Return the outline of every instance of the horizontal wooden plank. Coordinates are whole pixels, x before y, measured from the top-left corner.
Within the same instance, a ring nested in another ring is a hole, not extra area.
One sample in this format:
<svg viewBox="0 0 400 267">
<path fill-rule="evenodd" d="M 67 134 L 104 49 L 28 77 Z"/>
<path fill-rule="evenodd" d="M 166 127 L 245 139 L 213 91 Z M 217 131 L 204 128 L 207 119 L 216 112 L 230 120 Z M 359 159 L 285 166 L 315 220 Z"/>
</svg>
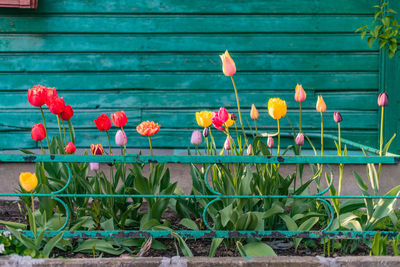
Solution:
<svg viewBox="0 0 400 267">
<path fill-rule="evenodd" d="M 177 110 L 143 110 L 142 120 L 153 120 L 158 122 L 165 127 L 170 128 L 193 128 L 198 127 L 195 118 L 195 111 Z M 341 112 L 343 119 L 341 125 L 342 129 L 377 129 L 378 112 L 374 111 L 362 111 L 360 112 L 347 111 Z M 309 110 L 302 113 L 302 125 L 304 129 L 320 129 L 320 114 L 315 110 Z M 257 122 L 258 129 L 272 130 L 276 129 L 276 121 L 269 116 L 266 109 L 259 109 L 260 116 Z M 337 129 L 337 124 L 333 119 L 333 111 L 324 113 L 324 128 L 329 129 Z M 254 122 L 250 117 L 250 109 L 242 109 L 242 116 L 245 127 L 248 129 L 252 128 L 254 130 Z M 298 125 L 299 115 L 298 110 L 288 111 L 287 116 L 293 125 Z M 292 129 L 287 118 L 281 119 L 281 127 L 288 129 Z M 237 108 L 229 108 L 228 112 L 237 114 Z M 239 128 L 240 123 L 237 121 Z"/>
<path fill-rule="evenodd" d="M 102 91 L 91 91 L 83 92 L 79 91 L 71 92 L 59 92 L 59 95 L 64 97 L 66 103 L 71 104 L 73 108 L 88 109 L 128 109 L 133 107 L 137 109 L 162 108 L 162 109 L 173 108 L 208 109 L 216 109 L 222 106 L 229 108 L 236 108 L 236 102 L 235 95 L 233 89 L 229 91 L 197 91 Z M 347 92 L 343 90 L 338 92 L 323 92 L 322 94 L 327 105 L 328 111 L 361 110 L 377 110 L 377 102 L 378 91 L 374 92 Z M 289 109 L 294 109 L 298 108 L 298 104 L 294 99 L 294 89 L 287 91 L 240 91 L 239 95 L 242 108 L 250 108 L 253 103 L 259 108 L 265 108 L 269 98 L 278 96 L 286 101 Z M 38 109 L 30 106 L 27 99 L 27 95 L 26 91 L 9 93 L 0 91 L 0 109 L 7 111 L 18 108 L 23 109 L 29 108 L 38 112 Z M 313 91 L 307 89 L 307 100 L 301 104 L 304 109 L 314 109 L 317 98 L 317 94 Z"/>
<path fill-rule="evenodd" d="M 212 73 L 129 73 L 125 72 L 103 73 L 31 73 L 26 74 L 17 73 L 13 74 L 5 73 L 0 74 L 0 90 L 26 90 L 36 84 L 41 84 L 46 86 L 55 87 L 61 90 L 89 90 L 116 89 L 120 90 L 127 89 L 188 90 L 199 90 L 203 91 L 212 90 L 232 90 L 232 84 L 229 78 L 224 76 L 221 70 L 220 74 Z M 304 88 L 318 90 L 377 90 L 379 78 L 378 72 L 282 72 L 278 73 L 272 72 L 264 73 L 239 73 L 235 75 L 235 80 L 239 90 L 275 90 L 290 89 L 294 88 L 297 83 L 302 83 Z"/>
<path fill-rule="evenodd" d="M 42 123 L 42 118 L 41 114 L 37 108 L 36 112 L 32 112 L 32 110 L 18 111 L 20 110 L 14 110 L 11 112 L 0 111 L 0 131 L 9 130 L 30 130 L 33 124 Z M 80 110 L 74 109 L 74 115 L 71 121 L 76 129 L 89 128 L 96 130 L 93 120 L 102 114 L 107 114 L 110 118 L 110 114 L 120 110 L 119 109 L 111 110 Z M 137 109 L 124 109 L 125 112 L 128 118 L 128 123 L 129 127 L 136 127 L 141 121 L 141 111 Z M 58 124 L 56 116 L 47 111 L 45 116 L 47 127 L 50 129 L 58 129 Z"/>
<path fill-rule="evenodd" d="M 33 72 L 82 71 L 217 71 L 221 72 L 221 62 L 217 53 L 0 53 L 0 72 L 16 71 Z M 234 59 L 239 71 L 378 71 L 379 63 L 379 53 L 234 53 Z"/>
<path fill-rule="evenodd" d="M 186 148 L 190 146 L 193 147 L 190 143 L 190 138 L 192 130 L 185 130 L 173 131 L 175 130 L 161 128 L 160 132 L 152 137 L 153 147 L 166 148 Z M 31 148 L 37 148 L 38 144 L 30 138 L 30 133 L 25 131 L 11 131 L 9 132 L 0 132 L 0 148 L 3 150 L 8 149 Z M 108 147 L 107 135 L 103 132 L 89 130 L 76 130 L 76 143 L 78 147 L 90 149 L 90 144 L 102 143 L 104 147 Z M 343 131 L 342 134 L 343 138 L 349 139 L 370 146 L 376 147 L 376 136 L 379 134 L 375 131 Z M 148 148 L 148 141 L 147 137 L 141 136 L 134 130 L 126 130 L 128 141 L 127 147 L 132 148 Z M 226 138 L 225 134 L 214 130 L 213 132 L 217 146 L 221 148 Z M 282 138 L 282 147 L 285 147 L 290 144 L 293 144 L 293 140 L 289 138 Z M 324 149 L 333 149 L 334 145 L 333 140 L 324 142 Z M 59 135 L 58 131 L 52 130 L 48 132 L 50 137 Z M 336 131 L 326 131 L 325 133 L 333 134 L 336 135 Z M 318 146 L 319 140 L 314 138 L 314 143 Z M 317 133 L 314 131 L 309 131 L 309 133 Z M 115 132 L 111 132 L 111 136 L 115 134 Z M 115 147 L 113 140 L 112 141 L 112 146 Z M 276 154 L 276 145 L 274 150 Z M 45 145 L 46 141 L 42 143 Z"/>
<path fill-rule="evenodd" d="M 353 33 L 361 25 L 367 25 L 374 19 L 371 16 L 359 15 L 350 16 L 346 15 L 233 15 L 229 16 L 221 15 L 131 15 L 62 15 L 40 16 L 34 15 L 26 16 L 21 15 L 17 16 L 2 16 L 0 19 L 0 33 L 37 33 L 230 33 L 253 33 L 316 32 L 342 32 Z"/>
<path fill-rule="evenodd" d="M 318 13 L 330 14 L 328 13 L 353 14 L 370 14 L 374 12 L 371 6 L 379 3 L 379 0 L 343 0 L 329 1 L 299 0 L 295 1 L 291 0 L 270 1 L 260 0 L 256 0 L 242 1 L 238 0 L 220 1 L 202 0 L 198 1 L 176 0 L 161 0 L 155 1 L 143 0 L 131 1 L 133 0 L 103 1 L 89 0 L 85 1 L 79 0 L 58 1 L 50 0 L 40 0 L 39 6 L 37 12 L 29 12 L 34 14 L 39 13 L 220 13 L 224 14 L 235 13 L 301 13 L 313 14 Z"/>
<path fill-rule="evenodd" d="M 143 120 L 153 120 L 159 122 L 163 127 L 170 128 L 194 128 L 198 127 L 195 119 L 195 110 L 138 110 L 124 109 L 128 118 L 128 122 L 124 129 L 134 128 Z M 32 125 L 43 121 L 40 112 L 32 112 L 32 110 L 21 111 L 17 110 L 13 110 L 13 112 L 0 111 L 0 130 L 29 130 Z M 342 112 L 343 121 L 341 124 L 342 129 L 377 129 L 378 111 L 363 111 L 359 112 L 349 111 Z M 71 120 L 75 129 L 85 129 L 89 128 L 96 130 L 93 120 L 103 113 L 109 115 L 118 110 L 76 110 L 74 116 Z M 304 129 L 319 129 L 320 125 L 320 115 L 315 111 L 307 110 L 303 112 L 302 124 Z M 259 109 L 260 115 L 257 125 L 259 129 L 276 129 L 276 122 L 268 116 L 267 110 L 263 109 Z M 333 119 L 333 112 L 326 112 L 324 115 L 324 127 L 327 129 L 336 129 L 337 125 Z M 254 129 L 254 124 L 249 115 L 251 110 L 247 109 L 242 109 L 242 115 L 246 129 Z M 48 129 L 58 129 L 58 124 L 55 116 L 49 113 L 45 115 Z M 298 110 L 289 110 L 287 115 L 293 125 L 298 125 Z M 287 119 L 283 119 L 280 125 L 284 128 L 291 128 Z M 229 108 L 229 112 L 237 114 L 236 108 Z"/>
<path fill-rule="evenodd" d="M 66 35 L 54 34 L 0 34 L 0 52 L 99 52 L 103 51 L 114 52 L 156 52 L 178 51 L 182 52 L 187 51 L 210 51 L 223 52 L 226 48 L 232 51 L 253 51 L 257 52 L 262 51 L 268 52 L 281 51 L 377 51 L 377 44 L 372 50 L 366 45 L 365 40 L 361 40 L 359 34 L 354 33 L 352 34 L 222 34 L 155 34 L 151 35 L 143 34 L 128 35 L 114 34 L 70 34 Z"/>
</svg>

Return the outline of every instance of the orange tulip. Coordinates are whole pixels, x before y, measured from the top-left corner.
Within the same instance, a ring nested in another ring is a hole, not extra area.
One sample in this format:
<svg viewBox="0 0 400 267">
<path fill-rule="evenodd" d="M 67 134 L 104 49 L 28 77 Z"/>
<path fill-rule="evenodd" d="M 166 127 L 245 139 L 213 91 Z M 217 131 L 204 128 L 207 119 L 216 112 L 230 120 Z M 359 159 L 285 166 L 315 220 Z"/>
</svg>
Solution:
<svg viewBox="0 0 400 267">
<path fill-rule="evenodd" d="M 259 113 L 254 104 L 252 104 L 250 115 L 253 120 L 257 120 L 259 117 Z"/>
<path fill-rule="evenodd" d="M 306 100 L 306 94 L 302 86 L 303 85 L 297 84 L 296 88 L 295 89 L 295 98 L 294 96 L 295 101 L 299 102 L 300 103 Z"/>
<path fill-rule="evenodd" d="M 154 123 L 154 121 L 144 121 L 137 126 L 137 132 L 142 135 L 145 136 L 151 136 L 157 133 L 159 130 L 161 126 L 157 123 Z"/>
<path fill-rule="evenodd" d="M 225 75 L 226 76 L 233 76 L 236 72 L 236 66 L 234 62 L 230 56 L 227 50 L 226 50 L 224 54 L 220 55 L 221 61 L 222 59 L 223 67 L 223 72 Z"/>
<path fill-rule="evenodd" d="M 326 111 L 326 105 L 324 101 L 322 96 L 320 95 L 319 94 L 316 106 L 316 110 L 319 112 L 321 112 L 321 113 Z"/>
</svg>

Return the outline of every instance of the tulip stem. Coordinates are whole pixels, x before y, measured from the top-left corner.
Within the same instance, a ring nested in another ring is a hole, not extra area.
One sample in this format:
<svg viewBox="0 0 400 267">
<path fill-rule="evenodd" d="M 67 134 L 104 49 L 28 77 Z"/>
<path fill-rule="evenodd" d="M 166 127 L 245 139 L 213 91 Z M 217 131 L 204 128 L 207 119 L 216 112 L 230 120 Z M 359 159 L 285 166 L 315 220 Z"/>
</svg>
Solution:
<svg viewBox="0 0 400 267">
<path fill-rule="evenodd" d="M 302 132 L 302 109 L 301 102 L 298 104 L 300 105 L 299 110 L 299 128 L 301 134 Z"/>
<path fill-rule="evenodd" d="M 341 131 L 340 122 L 338 122 L 338 146 L 339 150 L 338 153 L 339 151 L 339 156 L 343 155 L 342 154 L 341 145 Z"/>
<path fill-rule="evenodd" d="M 237 89 L 232 75 L 231 77 L 230 75 L 234 89 L 237 102 L 237 103 L 239 118 L 241 125 L 242 130 L 245 140 L 246 145 L 248 145 L 248 142 L 246 134 L 244 128 L 242 120 L 240 105 Z"/>
<path fill-rule="evenodd" d="M 258 130 L 256 121 L 258 120 L 254 120 L 255 124 L 256 136 L 258 135 Z"/>
<path fill-rule="evenodd" d="M 31 196 L 32 212 L 32 228 L 35 238 L 37 237 L 37 231 L 35 217 L 35 208 L 34 201 L 33 192 L 31 192 Z"/>
<path fill-rule="evenodd" d="M 278 143 L 277 152 L 277 156 L 281 155 L 280 154 L 280 121 L 281 120 L 277 119 L 278 135 Z"/>
<path fill-rule="evenodd" d="M 152 145 L 151 136 L 148 136 L 150 149 L 151 155 L 152 156 L 153 156 L 153 152 Z"/>
<path fill-rule="evenodd" d="M 41 148 L 41 153 L 44 154 L 44 151 L 42 141 L 39 141 Z"/>
<path fill-rule="evenodd" d="M 242 152 L 241 141 L 239 137 L 239 135 L 237 127 L 236 121 L 234 121 L 235 128 L 237 137 L 237 140 L 239 148 L 239 153 L 240 153 Z"/>
<path fill-rule="evenodd" d="M 47 132 L 47 128 L 44 114 L 42 107 L 40 107 L 40 109 L 42 116 L 44 127 L 46 132 L 46 136 L 49 152 L 50 150 L 50 144 Z"/>
<path fill-rule="evenodd" d="M 70 120 L 68 120 L 68 126 L 71 140 L 73 144 L 75 144 L 75 140 L 74 136 L 72 132 L 72 128 L 73 128 L 72 124 Z"/>
<path fill-rule="evenodd" d="M 215 141 L 212 134 L 211 127 L 209 127 L 209 132 L 211 140 L 211 142 L 212 142 L 210 146 L 211 146 L 211 153 L 213 149 L 213 147 L 212 149 L 214 143 L 214 152 L 216 156 L 217 153 Z"/>
<path fill-rule="evenodd" d="M 383 157 L 383 134 L 384 116 L 384 106 L 382 106 L 381 111 L 381 117 L 380 134 L 380 145 L 379 156 Z M 381 163 L 379 163 L 378 168 L 378 183 L 380 179 L 381 169 Z"/>
<path fill-rule="evenodd" d="M 64 120 L 61 120 L 63 128 L 64 137 L 65 141 L 65 144 L 67 144 L 67 140 L 65 126 Z"/>
<path fill-rule="evenodd" d="M 109 155 L 111 155 L 112 154 L 111 147 L 110 137 L 108 131 L 106 131 L 107 136 L 109 145 Z"/>
<path fill-rule="evenodd" d="M 321 116 L 321 156 L 323 156 L 323 132 L 324 134 L 323 129 L 323 112 L 320 112 Z"/>
<path fill-rule="evenodd" d="M 63 140 L 61 131 L 61 127 L 59 115 L 55 115 L 57 116 L 58 128 L 59 128 L 60 142 L 63 143 Z"/>
</svg>

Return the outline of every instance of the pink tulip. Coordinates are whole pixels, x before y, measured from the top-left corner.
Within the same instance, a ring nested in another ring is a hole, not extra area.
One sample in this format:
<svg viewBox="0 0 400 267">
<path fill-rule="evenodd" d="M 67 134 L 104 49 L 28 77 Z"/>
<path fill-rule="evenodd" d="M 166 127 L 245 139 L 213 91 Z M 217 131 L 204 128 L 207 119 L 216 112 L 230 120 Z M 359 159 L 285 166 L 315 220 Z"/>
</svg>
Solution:
<svg viewBox="0 0 400 267">
<path fill-rule="evenodd" d="M 381 106 L 387 106 L 388 104 L 388 95 L 385 93 L 381 93 L 380 95 L 379 93 L 378 100 L 378 105 Z"/>
<path fill-rule="evenodd" d="M 304 135 L 301 133 L 299 133 L 296 138 L 295 141 L 296 144 L 300 146 L 302 146 L 304 143 Z"/>
<path fill-rule="evenodd" d="M 224 54 L 220 55 L 220 57 L 222 61 L 223 64 L 222 69 L 225 76 L 233 76 L 236 72 L 236 66 L 234 62 L 230 56 L 227 50 L 226 50 Z"/>
<path fill-rule="evenodd" d="M 127 143 L 127 137 L 124 131 L 120 130 L 118 130 L 115 136 L 115 141 L 116 145 L 121 146 L 125 146 Z"/>
<path fill-rule="evenodd" d="M 89 164 L 90 170 L 94 171 L 99 169 L 99 163 L 93 162 L 95 163 L 91 163 Z"/>
<path fill-rule="evenodd" d="M 222 127 L 229 118 L 229 114 L 227 111 L 224 107 L 222 107 L 218 110 L 220 111 L 213 111 L 213 116 L 211 119 L 212 122 L 215 128 L 216 128 L 219 130 L 225 130 Z"/>
<path fill-rule="evenodd" d="M 227 137 L 224 144 L 224 149 L 226 150 L 230 150 L 231 148 L 231 144 L 232 140 L 230 136 L 227 136 Z"/>
<path fill-rule="evenodd" d="M 339 123 L 343 120 L 341 114 L 338 112 L 334 112 L 334 121 L 337 123 Z"/>
<path fill-rule="evenodd" d="M 201 144 L 202 142 L 202 135 L 201 131 L 193 131 L 191 138 L 191 143 L 196 146 Z"/>
<path fill-rule="evenodd" d="M 267 142 L 267 146 L 270 148 L 272 148 L 274 145 L 274 140 L 272 136 L 268 136 Z"/>
<path fill-rule="evenodd" d="M 303 85 L 297 84 L 296 88 L 295 89 L 295 95 L 294 97 L 295 101 L 299 102 L 300 103 L 306 100 L 306 94 L 302 86 Z"/>
<path fill-rule="evenodd" d="M 251 144 L 250 143 L 247 149 L 247 155 L 252 155 L 253 153 L 253 148 Z"/>
</svg>

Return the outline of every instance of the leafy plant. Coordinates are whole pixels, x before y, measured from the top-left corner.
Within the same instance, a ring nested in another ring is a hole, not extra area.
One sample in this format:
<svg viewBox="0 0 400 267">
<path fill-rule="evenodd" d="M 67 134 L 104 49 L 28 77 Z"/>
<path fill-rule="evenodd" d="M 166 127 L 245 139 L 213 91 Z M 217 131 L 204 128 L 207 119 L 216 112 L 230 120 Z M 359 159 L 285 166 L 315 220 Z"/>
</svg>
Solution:
<svg viewBox="0 0 400 267">
<path fill-rule="evenodd" d="M 367 40 L 369 47 L 372 47 L 375 41 L 378 41 L 380 50 L 387 51 L 389 58 L 391 58 L 395 55 L 397 51 L 399 46 L 400 35 L 399 28 L 400 30 L 400 25 L 397 20 L 394 16 L 398 12 L 388 7 L 388 2 L 384 2 L 380 5 L 373 6 L 376 10 L 374 15 L 374 19 L 370 25 L 365 25 L 357 29 L 356 32 L 361 32 L 361 39 L 367 36 Z"/>
</svg>

